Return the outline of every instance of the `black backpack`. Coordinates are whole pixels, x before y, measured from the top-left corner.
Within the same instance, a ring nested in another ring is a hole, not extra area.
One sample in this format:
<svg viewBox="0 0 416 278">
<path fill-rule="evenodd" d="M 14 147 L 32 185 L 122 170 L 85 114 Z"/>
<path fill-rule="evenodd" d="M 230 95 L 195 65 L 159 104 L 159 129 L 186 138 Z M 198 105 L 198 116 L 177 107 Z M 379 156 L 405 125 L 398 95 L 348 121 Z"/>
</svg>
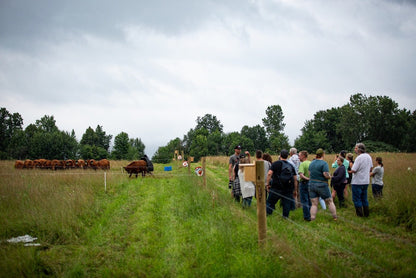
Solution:
<svg viewBox="0 0 416 278">
<path fill-rule="evenodd" d="M 278 175 L 279 182 L 284 189 L 289 189 L 293 187 L 294 183 L 293 167 L 290 163 L 286 161 L 282 161 L 282 166 L 281 170 L 280 175 Z"/>
</svg>

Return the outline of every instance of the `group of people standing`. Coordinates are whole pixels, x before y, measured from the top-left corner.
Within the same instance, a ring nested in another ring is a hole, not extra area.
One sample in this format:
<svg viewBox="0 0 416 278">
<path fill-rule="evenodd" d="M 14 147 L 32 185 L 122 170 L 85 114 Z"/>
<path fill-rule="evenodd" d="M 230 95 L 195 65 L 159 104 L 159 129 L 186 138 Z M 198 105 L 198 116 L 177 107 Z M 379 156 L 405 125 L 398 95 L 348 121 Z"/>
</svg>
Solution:
<svg viewBox="0 0 416 278">
<path fill-rule="evenodd" d="M 352 197 L 357 217 L 369 217 L 369 206 L 367 194 L 369 183 L 372 176 L 372 190 L 374 198 L 382 198 L 384 168 L 381 156 L 376 158 L 377 165 L 373 168 L 372 157 L 367 153 L 364 143 L 358 143 L 355 147 L 356 158 L 354 162 L 353 154 L 342 151 L 337 155 L 332 166 L 335 170 L 331 177 L 328 163 L 324 160 L 325 152 L 321 149 L 316 150 L 316 157 L 312 161 L 308 160 L 308 151 L 302 151 L 297 154 L 297 149 L 282 150 L 277 161 L 272 162 L 271 156 L 256 150 L 256 159 L 264 161 L 266 188 L 267 193 L 266 211 L 267 215 L 272 214 L 276 207 L 276 203 L 281 200 L 280 204 L 285 218 L 289 217 L 290 211 L 296 209 L 298 203 L 302 207 L 304 220 L 309 221 L 316 220 L 319 201 L 322 207 L 328 208 L 334 220 L 337 220 L 337 211 L 334 200 L 337 196 L 340 208 L 345 207 L 345 199 L 348 195 L 348 185 L 351 185 Z M 230 157 L 229 164 L 229 186 L 232 190 L 232 195 L 238 203 L 243 196 L 243 207 L 250 206 L 252 198 L 255 194 L 254 183 L 245 181 L 243 172 L 237 168 L 240 162 L 250 163 L 250 156 L 248 152 L 241 156 L 241 146 L 237 145 L 235 149 L 235 154 Z"/>
</svg>

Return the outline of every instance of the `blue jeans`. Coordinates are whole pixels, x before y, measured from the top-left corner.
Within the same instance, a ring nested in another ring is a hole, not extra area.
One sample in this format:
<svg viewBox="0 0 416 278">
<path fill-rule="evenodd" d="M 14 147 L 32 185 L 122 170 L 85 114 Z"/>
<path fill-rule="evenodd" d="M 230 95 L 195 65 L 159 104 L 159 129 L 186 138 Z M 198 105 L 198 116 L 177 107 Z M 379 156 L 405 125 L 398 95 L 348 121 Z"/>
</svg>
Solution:
<svg viewBox="0 0 416 278">
<path fill-rule="evenodd" d="M 383 186 L 381 185 L 376 184 L 372 184 L 372 191 L 374 198 L 377 198 L 382 197 L 383 193 L 382 195 Z"/>
<path fill-rule="evenodd" d="M 303 216 L 305 220 L 309 220 L 311 218 L 310 213 L 311 202 L 309 196 L 309 183 L 308 181 L 302 182 L 304 181 L 300 182 L 300 200 L 302 205 L 303 211 Z"/>
<path fill-rule="evenodd" d="M 247 208 L 251 206 L 252 198 L 253 197 L 245 197 L 247 198 L 243 198 L 242 204 L 243 208 L 244 208 L 248 207 Z"/>
<path fill-rule="evenodd" d="M 289 217 L 289 213 L 291 209 L 291 205 L 293 202 L 293 190 L 287 191 L 289 190 L 281 190 L 270 188 L 269 195 L 266 202 L 266 211 L 267 215 L 271 215 L 275 209 L 276 204 L 279 200 L 280 198 L 283 208 L 283 217 Z"/>
<path fill-rule="evenodd" d="M 358 208 L 361 207 L 368 207 L 369 205 L 367 197 L 368 185 L 368 184 L 361 185 L 355 184 L 353 184 L 351 185 L 352 189 L 352 194 L 354 206 Z"/>
</svg>

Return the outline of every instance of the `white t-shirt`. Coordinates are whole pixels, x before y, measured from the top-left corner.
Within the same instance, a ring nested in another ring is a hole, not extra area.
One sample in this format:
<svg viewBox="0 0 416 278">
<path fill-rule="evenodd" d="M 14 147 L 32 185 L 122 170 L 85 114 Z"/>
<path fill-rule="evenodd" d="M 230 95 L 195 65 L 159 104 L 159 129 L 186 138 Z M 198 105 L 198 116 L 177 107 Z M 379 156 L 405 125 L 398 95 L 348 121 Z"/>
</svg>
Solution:
<svg viewBox="0 0 416 278">
<path fill-rule="evenodd" d="M 372 173 L 374 173 L 374 175 L 372 179 L 372 184 L 376 184 L 382 186 L 384 186 L 383 185 L 384 167 L 378 166 L 377 166 L 373 169 Z"/>
<path fill-rule="evenodd" d="M 370 182 L 370 173 L 372 166 L 372 160 L 371 156 L 367 153 L 363 153 L 358 156 L 354 162 L 352 169 L 352 171 L 356 171 L 353 175 L 352 177 L 351 184 L 364 185 L 369 184 Z"/>
<path fill-rule="evenodd" d="M 240 184 L 242 196 L 244 198 L 251 197 L 255 195 L 255 187 L 253 183 L 254 182 L 246 181 L 245 182 L 244 175 L 240 169 L 239 169 L 238 173 Z"/>
</svg>

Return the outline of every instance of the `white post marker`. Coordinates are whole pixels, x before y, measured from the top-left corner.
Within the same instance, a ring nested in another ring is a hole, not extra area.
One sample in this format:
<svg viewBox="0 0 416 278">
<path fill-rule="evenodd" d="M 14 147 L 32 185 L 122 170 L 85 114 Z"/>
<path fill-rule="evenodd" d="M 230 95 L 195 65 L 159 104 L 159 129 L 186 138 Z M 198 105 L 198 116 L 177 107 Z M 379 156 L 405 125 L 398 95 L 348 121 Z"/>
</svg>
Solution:
<svg viewBox="0 0 416 278">
<path fill-rule="evenodd" d="M 104 171 L 104 179 L 105 191 L 106 193 L 106 186 L 107 188 L 106 183 L 106 171 Z"/>
</svg>

